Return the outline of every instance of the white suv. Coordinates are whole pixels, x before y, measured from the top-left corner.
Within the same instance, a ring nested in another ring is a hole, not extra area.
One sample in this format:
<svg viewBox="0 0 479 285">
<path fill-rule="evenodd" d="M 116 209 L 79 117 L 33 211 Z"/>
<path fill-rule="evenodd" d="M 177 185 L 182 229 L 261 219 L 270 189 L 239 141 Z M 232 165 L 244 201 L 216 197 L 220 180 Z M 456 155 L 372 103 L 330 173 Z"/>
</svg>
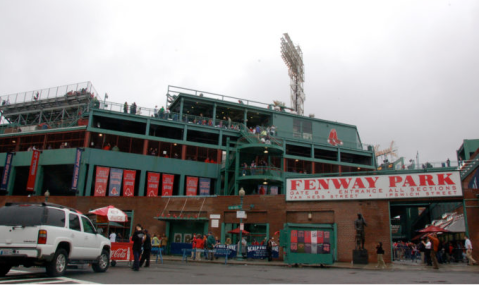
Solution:
<svg viewBox="0 0 479 285">
<path fill-rule="evenodd" d="M 22 265 L 26 267 L 35 266 L 45 266 L 48 276 L 59 276 L 63 275 L 68 264 L 91 264 L 94 272 L 105 272 L 109 266 L 111 242 L 101 235 L 101 231 L 97 231 L 90 220 L 75 209 L 49 203 L 6 203 L 4 207 L 0 207 L 0 277 L 5 276 L 13 266 Z"/>
</svg>

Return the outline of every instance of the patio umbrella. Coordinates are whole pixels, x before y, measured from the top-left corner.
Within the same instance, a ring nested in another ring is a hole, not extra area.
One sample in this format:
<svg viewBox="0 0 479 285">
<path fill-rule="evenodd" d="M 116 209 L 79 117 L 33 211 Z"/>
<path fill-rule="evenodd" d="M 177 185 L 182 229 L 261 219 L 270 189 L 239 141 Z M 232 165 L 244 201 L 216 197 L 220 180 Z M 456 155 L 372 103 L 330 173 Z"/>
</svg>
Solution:
<svg viewBox="0 0 479 285">
<path fill-rule="evenodd" d="M 102 216 L 107 217 L 108 221 L 107 230 L 107 237 L 109 232 L 110 226 L 110 222 L 125 222 L 129 221 L 127 216 L 124 212 L 117 208 L 111 205 L 90 211 L 89 212 L 89 213 L 94 214 L 98 216 Z"/>
<path fill-rule="evenodd" d="M 235 229 L 227 232 L 230 233 L 234 234 L 238 234 L 240 233 L 240 229 L 238 228 Z M 249 233 L 248 231 L 242 230 L 242 234 L 244 235 L 248 235 Z"/>
<path fill-rule="evenodd" d="M 108 206 L 89 211 L 89 213 L 98 215 L 99 216 L 103 216 L 107 217 L 109 222 L 125 222 L 129 221 L 127 216 L 124 212 L 117 208 L 111 205 Z"/>
<path fill-rule="evenodd" d="M 431 225 L 431 226 L 428 227 L 424 229 L 418 231 L 418 232 L 423 233 L 429 233 L 446 232 L 450 232 L 447 230 L 446 229 Z"/>
</svg>

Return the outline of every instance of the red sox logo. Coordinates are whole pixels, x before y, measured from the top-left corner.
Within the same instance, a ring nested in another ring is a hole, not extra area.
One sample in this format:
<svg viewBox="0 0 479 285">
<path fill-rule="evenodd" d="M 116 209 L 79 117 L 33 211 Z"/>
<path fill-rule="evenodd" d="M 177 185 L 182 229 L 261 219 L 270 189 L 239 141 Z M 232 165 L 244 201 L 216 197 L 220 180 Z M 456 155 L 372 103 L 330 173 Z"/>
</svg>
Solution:
<svg viewBox="0 0 479 285">
<path fill-rule="evenodd" d="M 338 137 L 337 133 L 335 129 L 332 129 L 330 132 L 329 136 L 327 140 L 327 142 L 331 144 L 333 146 L 342 145 L 343 143 Z"/>
</svg>

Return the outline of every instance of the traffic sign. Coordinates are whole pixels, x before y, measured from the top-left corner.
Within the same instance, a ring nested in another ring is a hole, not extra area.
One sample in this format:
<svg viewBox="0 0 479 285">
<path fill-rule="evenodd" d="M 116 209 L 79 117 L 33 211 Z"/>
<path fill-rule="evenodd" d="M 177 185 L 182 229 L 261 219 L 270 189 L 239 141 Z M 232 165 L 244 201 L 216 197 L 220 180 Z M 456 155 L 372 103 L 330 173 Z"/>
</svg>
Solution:
<svg viewBox="0 0 479 285">
<path fill-rule="evenodd" d="M 241 205 L 235 205 L 231 206 L 228 206 L 228 210 L 238 210 L 242 208 Z"/>
</svg>

